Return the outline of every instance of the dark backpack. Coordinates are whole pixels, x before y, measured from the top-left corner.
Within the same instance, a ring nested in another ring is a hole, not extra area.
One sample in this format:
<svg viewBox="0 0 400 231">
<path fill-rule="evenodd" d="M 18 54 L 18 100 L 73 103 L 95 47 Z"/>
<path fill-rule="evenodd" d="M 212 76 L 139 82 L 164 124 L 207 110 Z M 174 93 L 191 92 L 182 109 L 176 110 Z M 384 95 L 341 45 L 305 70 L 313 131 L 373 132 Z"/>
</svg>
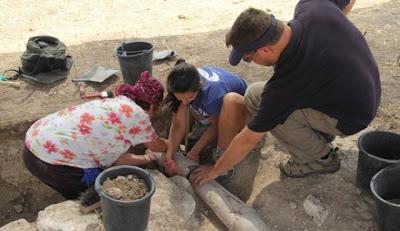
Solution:
<svg viewBox="0 0 400 231">
<path fill-rule="evenodd" d="M 21 56 L 21 65 L 20 70 L 23 74 L 30 75 L 34 75 L 40 73 L 49 72 L 56 69 L 67 70 L 67 57 L 70 57 L 65 55 L 66 49 L 65 44 L 56 38 L 51 36 L 37 36 L 29 38 L 26 49 Z"/>
</svg>

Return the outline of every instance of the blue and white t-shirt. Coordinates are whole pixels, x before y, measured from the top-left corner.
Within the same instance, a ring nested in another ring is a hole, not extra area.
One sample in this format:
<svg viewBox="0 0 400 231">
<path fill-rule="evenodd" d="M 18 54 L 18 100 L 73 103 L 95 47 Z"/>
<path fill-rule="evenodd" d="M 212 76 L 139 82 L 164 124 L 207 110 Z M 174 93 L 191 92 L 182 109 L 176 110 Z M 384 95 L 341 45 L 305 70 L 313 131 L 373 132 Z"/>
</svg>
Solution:
<svg viewBox="0 0 400 231">
<path fill-rule="evenodd" d="M 231 73 L 221 68 L 217 67 L 202 67 L 197 69 L 200 74 L 201 81 L 202 87 L 194 101 L 190 104 L 192 109 L 199 114 L 206 117 L 215 115 L 219 115 L 222 105 L 224 96 L 230 92 L 234 92 L 244 96 L 247 87 L 247 83 L 243 79 L 238 76 Z"/>
</svg>

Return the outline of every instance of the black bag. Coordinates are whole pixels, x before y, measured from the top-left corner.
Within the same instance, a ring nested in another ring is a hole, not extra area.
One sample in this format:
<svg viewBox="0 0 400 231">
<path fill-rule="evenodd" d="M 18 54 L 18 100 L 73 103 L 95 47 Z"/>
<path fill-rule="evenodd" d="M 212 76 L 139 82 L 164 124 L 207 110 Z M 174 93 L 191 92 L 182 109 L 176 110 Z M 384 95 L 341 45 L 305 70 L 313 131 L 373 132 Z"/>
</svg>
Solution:
<svg viewBox="0 0 400 231">
<path fill-rule="evenodd" d="M 20 70 L 23 74 L 30 75 L 34 75 L 40 73 L 48 72 L 52 71 L 56 69 L 67 70 L 67 56 L 65 55 L 66 49 L 65 44 L 56 38 L 51 36 L 37 36 L 31 37 L 28 41 L 26 51 L 25 50 L 21 56 L 21 62 L 22 66 Z"/>
<path fill-rule="evenodd" d="M 29 79 L 39 83 L 50 84 L 63 79 L 66 79 L 73 62 L 71 56 L 65 55 L 66 49 L 65 44 L 56 38 L 51 36 L 37 36 L 29 38 L 26 49 L 21 56 L 21 62 L 22 66 L 17 69 L 9 69 L 3 72 L 8 80 L 14 80 L 21 78 Z M 7 77 L 4 73 L 11 72 L 17 73 L 11 77 Z"/>
</svg>

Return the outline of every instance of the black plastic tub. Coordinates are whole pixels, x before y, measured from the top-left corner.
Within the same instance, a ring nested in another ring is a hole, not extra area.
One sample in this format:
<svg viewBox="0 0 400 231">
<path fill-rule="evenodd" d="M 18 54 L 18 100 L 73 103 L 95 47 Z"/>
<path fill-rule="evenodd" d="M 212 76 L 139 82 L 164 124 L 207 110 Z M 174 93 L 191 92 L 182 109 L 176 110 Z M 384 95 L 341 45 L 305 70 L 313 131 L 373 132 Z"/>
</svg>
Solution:
<svg viewBox="0 0 400 231">
<path fill-rule="evenodd" d="M 366 191 L 370 191 L 370 180 L 377 172 L 386 167 L 395 165 L 400 163 L 400 136 L 399 134 L 383 131 L 372 131 L 361 135 L 358 141 L 359 154 L 358 159 L 357 173 L 356 180 L 357 186 Z"/>
<path fill-rule="evenodd" d="M 147 171 L 141 168 L 130 166 L 116 166 L 103 171 L 96 179 L 95 186 L 95 190 L 99 193 L 102 212 L 102 220 L 106 231 L 141 231 L 146 230 L 150 211 L 151 198 L 155 191 L 155 181 Z M 122 201 L 114 199 L 110 197 L 101 191 L 101 184 L 108 178 L 113 179 L 119 176 L 125 176 L 127 175 L 134 175 L 139 178 L 144 179 L 149 187 L 149 192 L 143 197 L 139 199 L 130 201 Z"/>
<path fill-rule="evenodd" d="M 129 84 L 134 85 L 139 78 L 142 72 L 147 71 L 152 75 L 153 53 L 154 47 L 151 43 L 143 41 L 131 41 L 127 42 L 123 42 L 119 47 L 117 47 L 114 51 L 118 58 L 124 82 Z"/>
<path fill-rule="evenodd" d="M 371 190 L 376 202 L 376 205 L 380 230 L 385 231 L 400 231 L 400 166 L 393 166 L 385 168 L 380 171 L 372 178 L 370 186 Z"/>
</svg>

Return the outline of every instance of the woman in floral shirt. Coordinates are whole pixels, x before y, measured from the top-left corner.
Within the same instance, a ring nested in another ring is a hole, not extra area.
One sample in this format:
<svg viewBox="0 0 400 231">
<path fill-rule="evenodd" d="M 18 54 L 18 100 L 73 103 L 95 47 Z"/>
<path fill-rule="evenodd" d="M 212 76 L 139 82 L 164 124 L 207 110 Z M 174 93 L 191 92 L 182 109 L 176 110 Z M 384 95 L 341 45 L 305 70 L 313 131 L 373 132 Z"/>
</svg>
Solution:
<svg viewBox="0 0 400 231">
<path fill-rule="evenodd" d="M 149 76 L 148 72 L 144 72 L 141 77 L 133 87 L 128 85 L 121 85 L 116 88 L 116 97 L 112 98 L 94 100 L 77 106 L 73 106 L 42 118 L 33 124 L 27 132 L 25 140 L 25 148 L 23 158 L 26 166 L 30 172 L 48 185 L 62 194 L 65 198 L 70 199 L 76 198 L 84 190 L 94 182 L 93 173 L 100 172 L 95 169 L 108 167 L 112 165 L 141 165 L 151 162 L 154 158 L 150 155 L 137 155 L 130 153 L 126 153 L 130 147 L 142 143 L 151 150 L 159 152 L 166 150 L 166 141 L 158 137 L 151 124 L 150 118 L 155 112 L 163 97 L 164 90 L 162 84 L 156 79 Z"/>
</svg>

